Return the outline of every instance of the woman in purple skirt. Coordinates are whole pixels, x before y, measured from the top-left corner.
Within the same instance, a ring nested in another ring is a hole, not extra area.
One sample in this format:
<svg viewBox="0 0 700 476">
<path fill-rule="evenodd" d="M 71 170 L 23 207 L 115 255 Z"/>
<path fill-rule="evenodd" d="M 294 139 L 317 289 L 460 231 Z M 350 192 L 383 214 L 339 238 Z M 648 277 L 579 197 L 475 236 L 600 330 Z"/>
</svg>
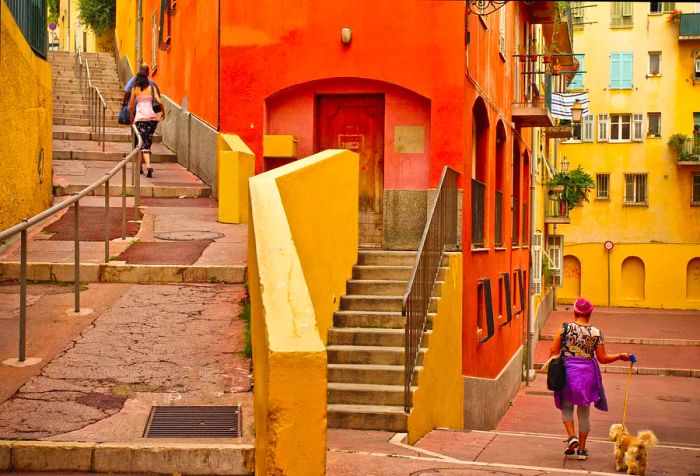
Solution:
<svg viewBox="0 0 700 476">
<path fill-rule="evenodd" d="M 605 349 L 603 335 L 599 329 L 588 324 L 594 307 L 588 300 L 579 297 L 574 306 L 574 322 L 564 323 L 554 339 L 551 349 L 551 356 L 558 356 L 563 349 L 566 372 L 566 380 L 563 390 L 554 392 L 555 405 L 562 411 L 562 419 L 568 435 L 566 442 L 565 455 L 576 455 L 582 461 L 588 458 L 586 442 L 590 429 L 590 405 L 592 404 L 601 411 L 607 411 L 607 403 L 598 362 L 605 364 L 619 360 L 630 361 L 629 353 L 608 354 Z M 576 404 L 579 427 L 578 438 L 575 434 L 573 412 Z"/>
</svg>

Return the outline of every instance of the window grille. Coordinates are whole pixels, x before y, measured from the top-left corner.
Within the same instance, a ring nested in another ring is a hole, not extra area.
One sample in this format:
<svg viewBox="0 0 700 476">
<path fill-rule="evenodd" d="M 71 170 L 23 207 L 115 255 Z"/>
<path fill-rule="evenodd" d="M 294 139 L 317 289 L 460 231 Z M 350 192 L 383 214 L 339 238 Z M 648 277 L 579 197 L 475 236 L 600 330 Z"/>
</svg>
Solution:
<svg viewBox="0 0 700 476">
<path fill-rule="evenodd" d="M 643 206 L 648 205 L 647 184 L 647 174 L 625 174 L 625 187 L 624 204 L 632 206 Z"/>
<path fill-rule="evenodd" d="M 609 174 L 605 173 L 600 174 L 596 174 L 596 199 L 609 199 Z"/>
<path fill-rule="evenodd" d="M 648 113 L 647 118 L 648 122 L 648 126 L 647 135 L 650 137 L 661 137 L 660 126 L 660 113 Z"/>
</svg>

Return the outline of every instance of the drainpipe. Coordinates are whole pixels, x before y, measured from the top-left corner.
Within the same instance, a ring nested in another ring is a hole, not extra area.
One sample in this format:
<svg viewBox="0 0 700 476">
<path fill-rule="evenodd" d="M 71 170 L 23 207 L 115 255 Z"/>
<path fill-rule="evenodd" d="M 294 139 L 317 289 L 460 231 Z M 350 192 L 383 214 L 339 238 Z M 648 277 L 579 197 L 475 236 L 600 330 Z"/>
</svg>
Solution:
<svg viewBox="0 0 700 476">
<path fill-rule="evenodd" d="M 136 59 L 136 65 L 134 65 L 134 74 L 137 72 L 143 62 L 142 53 L 142 35 L 143 17 L 142 13 L 143 5 L 143 0 L 137 0 L 137 11 L 136 34 L 136 49 L 135 53 Z"/>
<path fill-rule="evenodd" d="M 532 292 L 533 286 L 533 273 L 531 268 L 529 275 L 530 275 L 530 287 L 527 323 L 526 346 L 526 385 L 528 386 L 531 379 L 532 357 L 531 359 L 532 349 L 532 345 L 535 335 L 535 315 L 534 310 L 535 296 Z M 537 174 L 537 161 L 538 153 L 536 136 L 533 132 L 531 140 L 531 149 L 533 153 L 530 163 L 531 168 L 530 191 L 530 204 L 529 208 L 530 220 L 530 262 L 532 262 L 532 244 L 534 241 L 534 236 L 536 224 L 535 215 L 535 197 L 536 191 L 535 182 Z"/>
<path fill-rule="evenodd" d="M 558 149 L 559 139 L 555 137 L 554 148 L 554 172 L 556 173 L 559 171 L 558 166 Z M 556 305 L 556 287 L 552 286 L 552 297 L 553 295 L 552 304 L 552 310 L 555 311 L 557 310 Z M 557 225 L 555 222 L 553 225 L 553 234 L 556 235 L 557 231 Z"/>
</svg>

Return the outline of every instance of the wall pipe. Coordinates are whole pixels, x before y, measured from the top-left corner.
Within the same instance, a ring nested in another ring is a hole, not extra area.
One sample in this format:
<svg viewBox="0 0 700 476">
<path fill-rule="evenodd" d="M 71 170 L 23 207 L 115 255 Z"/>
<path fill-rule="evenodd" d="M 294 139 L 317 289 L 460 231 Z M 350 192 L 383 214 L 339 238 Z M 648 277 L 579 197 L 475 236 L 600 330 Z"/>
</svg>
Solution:
<svg viewBox="0 0 700 476">
<path fill-rule="evenodd" d="M 143 18 L 142 12 L 143 8 L 143 0 L 137 0 L 137 7 L 136 38 L 136 52 L 135 50 L 136 62 L 135 69 L 137 72 L 143 62 L 142 53 L 142 40 Z"/>
</svg>

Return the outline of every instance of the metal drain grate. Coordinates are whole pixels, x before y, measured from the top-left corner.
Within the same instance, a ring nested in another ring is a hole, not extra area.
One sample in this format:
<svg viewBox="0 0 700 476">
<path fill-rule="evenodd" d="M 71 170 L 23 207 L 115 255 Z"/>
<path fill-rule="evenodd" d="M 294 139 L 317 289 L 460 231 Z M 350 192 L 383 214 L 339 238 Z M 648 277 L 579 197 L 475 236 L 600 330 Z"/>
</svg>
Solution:
<svg viewBox="0 0 700 476">
<path fill-rule="evenodd" d="M 144 434 L 144 438 L 204 438 L 239 437 L 242 420 L 241 405 L 236 406 L 153 406 Z"/>
</svg>

